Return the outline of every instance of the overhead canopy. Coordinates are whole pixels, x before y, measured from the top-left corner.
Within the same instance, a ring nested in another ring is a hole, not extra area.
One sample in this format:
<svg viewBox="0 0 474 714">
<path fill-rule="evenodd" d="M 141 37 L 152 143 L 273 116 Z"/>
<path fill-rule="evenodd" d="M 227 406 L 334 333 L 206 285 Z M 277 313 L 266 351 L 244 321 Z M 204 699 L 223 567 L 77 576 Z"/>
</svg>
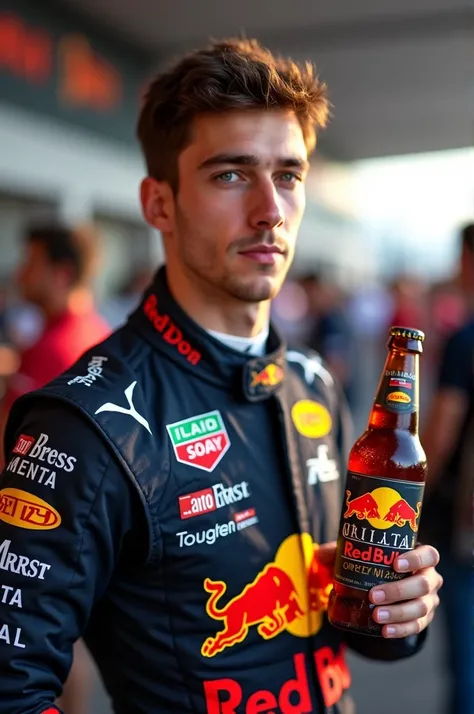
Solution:
<svg viewBox="0 0 474 714">
<path fill-rule="evenodd" d="M 157 0 L 59 0 L 58 4 L 89 15 L 97 23 L 149 53 L 152 62 L 158 65 L 181 50 L 200 45 L 209 37 L 221 37 L 241 33 L 257 37 L 270 48 L 300 59 L 309 59 L 316 64 L 320 75 L 328 84 L 334 110 L 331 125 L 321 138 L 320 147 L 328 156 L 341 161 L 371 157 L 472 146 L 474 134 L 474 6 L 471 0 L 292 0 Z"/>
</svg>

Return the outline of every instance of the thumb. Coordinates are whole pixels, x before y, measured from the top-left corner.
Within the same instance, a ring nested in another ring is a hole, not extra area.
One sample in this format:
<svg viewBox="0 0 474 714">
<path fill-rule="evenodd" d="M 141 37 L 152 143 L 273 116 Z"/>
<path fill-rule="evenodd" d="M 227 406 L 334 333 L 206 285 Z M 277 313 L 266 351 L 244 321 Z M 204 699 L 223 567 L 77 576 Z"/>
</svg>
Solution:
<svg viewBox="0 0 474 714">
<path fill-rule="evenodd" d="M 334 541 L 320 545 L 316 552 L 317 552 L 317 559 L 322 563 L 329 566 L 333 565 L 335 561 L 336 552 L 336 548 L 337 544 L 336 541 Z"/>
</svg>

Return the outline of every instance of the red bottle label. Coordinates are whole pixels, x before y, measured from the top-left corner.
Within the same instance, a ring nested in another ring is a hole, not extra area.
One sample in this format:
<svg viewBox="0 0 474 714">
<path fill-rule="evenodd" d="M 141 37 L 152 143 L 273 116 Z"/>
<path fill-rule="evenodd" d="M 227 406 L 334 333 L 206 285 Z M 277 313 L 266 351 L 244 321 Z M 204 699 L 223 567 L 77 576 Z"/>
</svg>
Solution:
<svg viewBox="0 0 474 714">
<path fill-rule="evenodd" d="M 407 575 L 393 571 L 393 561 L 405 552 L 413 549 L 416 544 L 424 487 L 424 483 L 403 481 L 368 476 L 348 471 L 346 486 L 346 495 L 341 518 L 340 533 L 337 547 L 335 571 L 335 581 L 348 587 L 367 590 L 382 583 L 401 579 Z"/>
</svg>

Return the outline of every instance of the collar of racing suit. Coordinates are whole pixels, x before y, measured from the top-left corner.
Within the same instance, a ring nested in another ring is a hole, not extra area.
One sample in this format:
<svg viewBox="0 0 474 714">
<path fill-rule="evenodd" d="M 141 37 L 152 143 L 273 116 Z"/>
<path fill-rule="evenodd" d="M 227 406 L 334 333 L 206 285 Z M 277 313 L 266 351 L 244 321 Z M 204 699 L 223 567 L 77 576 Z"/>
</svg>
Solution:
<svg viewBox="0 0 474 714">
<path fill-rule="evenodd" d="M 274 326 L 270 325 L 266 354 L 262 356 L 249 356 L 231 348 L 216 339 L 191 319 L 181 308 L 170 293 L 166 278 L 166 269 L 163 267 L 158 271 L 150 288 L 145 292 L 142 302 L 129 319 L 128 325 L 142 336 L 145 340 L 171 360 L 178 361 L 182 367 L 196 373 L 204 380 L 220 385 L 228 391 L 229 387 L 234 390 L 235 396 L 253 402 L 267 399 L 280 389 L 285 376 L 285 363 L 286 345 Z"/>
</svg>

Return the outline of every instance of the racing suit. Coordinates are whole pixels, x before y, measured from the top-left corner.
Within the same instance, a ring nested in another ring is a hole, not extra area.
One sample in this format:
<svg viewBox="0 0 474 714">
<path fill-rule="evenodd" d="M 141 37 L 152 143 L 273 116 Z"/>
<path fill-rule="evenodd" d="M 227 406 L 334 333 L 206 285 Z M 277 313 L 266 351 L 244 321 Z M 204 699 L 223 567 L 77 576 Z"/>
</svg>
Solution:
<svg viewBox="0 0 474 714">
<path fill-rule="evenodd" d="M 73 642 L 83 636 L 97 663 L 117 714 L 233 714 L 329 712 L 343 714 L 348 711 L 350 676 L 343 657 L 346 643 L 371 658 L 395 659 L 417 651 L 421 638 L 392 641 L 348 636 L 330 626 L 325 615 L 332 574 L 318 557 L 318 545 L 336 538 L 340 515 L 347 420 L 341 394 L 317 355 L 288 349 L 272 327 L 266 356 L 253 358 L 224 346 L 189 319 L 170 294 L 163 268 L 127 324 L 86 354 L 72 368 L 44 388 L 15 402 L 6 431 L 7 464 L 0 483 L 0 714 L 42 714 L 52 712 L 71 665 Z"/>
</svg>

